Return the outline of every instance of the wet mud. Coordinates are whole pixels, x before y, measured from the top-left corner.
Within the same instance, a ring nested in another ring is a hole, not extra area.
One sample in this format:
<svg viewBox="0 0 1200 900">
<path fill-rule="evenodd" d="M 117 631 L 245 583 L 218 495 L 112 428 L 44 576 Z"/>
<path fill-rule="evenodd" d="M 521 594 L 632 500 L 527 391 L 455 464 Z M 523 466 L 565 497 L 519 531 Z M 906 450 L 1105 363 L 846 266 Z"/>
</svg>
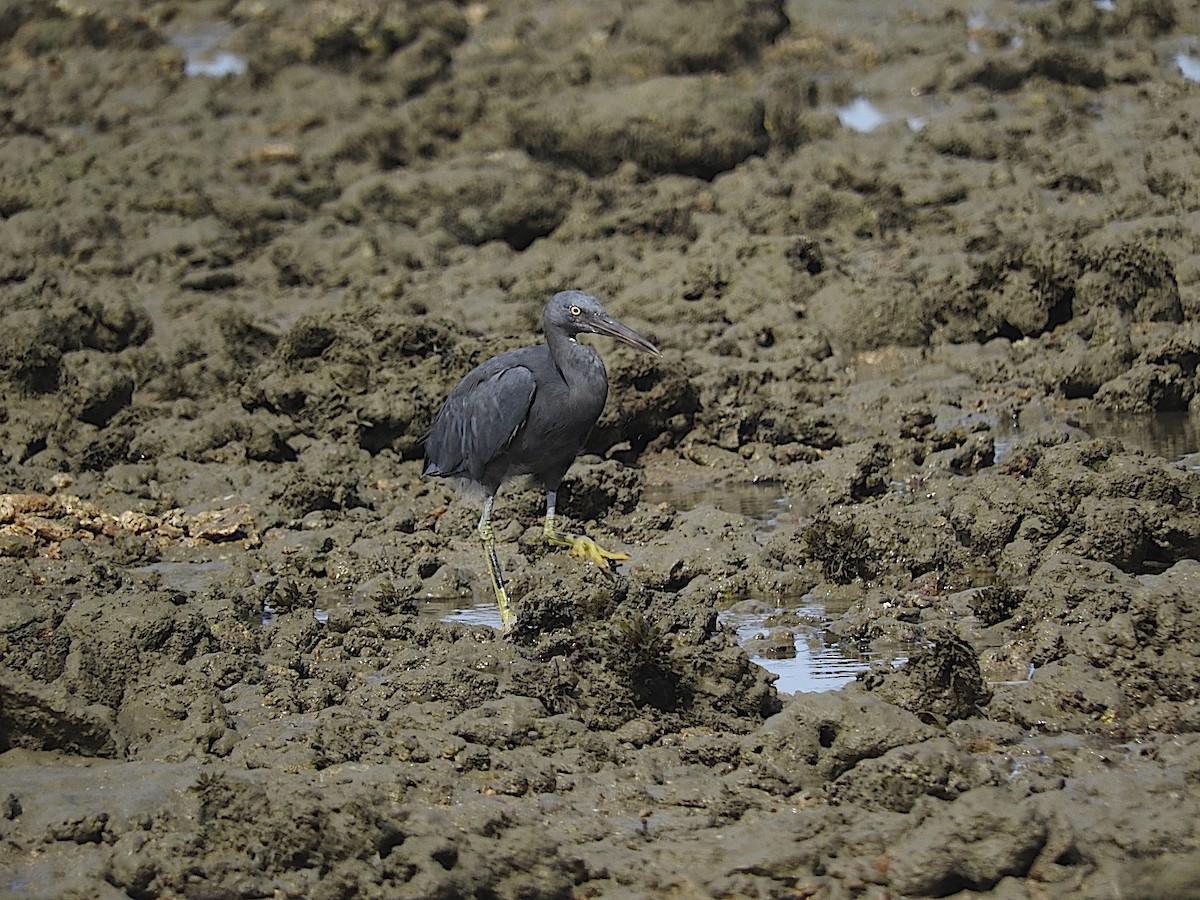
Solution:
<svg viewBox="0 0 1200 900">
<path fill-rule="evenodd" d="M 960 4 L 728 3 L 111 3 L 15 3 L 0 15 L 0 895 L 31 898 L 420 897 L 1200 897 L 1200 446 L 1200 119 L 1195 2 L 995 4 L 967 15 Z M 609 404 L 558 498 L 569 525 L 631 555 L 612 577 L 543 544 L 539 492 L 517 483 L 502 493 L 493 520 L 518 619 L 510 636 L 444 614 L 489 599 L 473 501 L 420 476 L 420 440 L 443 396 L 469 368 L 496 352 L 533 341 L 547 297 L 581 287 L 664 350 L 659 358 L 608 345 Z M 789 694 L 750 655 L 786 657 L 814 633 L 869 662 L 840 688 Z M 747 647 L 722 613 L 782 609 Z"/>
</svg>

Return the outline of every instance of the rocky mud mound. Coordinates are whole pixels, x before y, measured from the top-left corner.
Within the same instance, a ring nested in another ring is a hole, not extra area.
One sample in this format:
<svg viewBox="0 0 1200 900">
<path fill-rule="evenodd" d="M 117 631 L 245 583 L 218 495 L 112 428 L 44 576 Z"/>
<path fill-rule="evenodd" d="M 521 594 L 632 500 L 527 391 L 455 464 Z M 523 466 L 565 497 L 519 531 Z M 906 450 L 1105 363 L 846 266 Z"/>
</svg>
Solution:
<svg viewBox="0 0 1200 900">
<path fill-rule="evenodd" d="M 36 2 L 0 10 L 0 896 L 33 898 L 404 897 L 1200 897 L 1200 446 L 1200 209 L 1195 2 L 996 4 L 968 13 L 955 3 L 648 2 Z M 546 298 L 572 286 L 588 290 L 665 351 L 657 359 L 608 345 L 609 405 L 558 498 L 565 520 L 632 557 L 610 576 L 544 545 L 539 492 L 517 483 L 502 492 L 493 520 L 518 619 L 511 634 L 442 618 L 446 609 L 489 599 L 472 500 L 420 475 L 421 438 L 443 396 L 472 365 L 534 339 Z M 837 691 L 786 695 L 718 616 L 737 601 L 782 607 L 800 598 L 830 615 L 783 618 L 771 638 L 784 653 L 815 627 L 846 648 L 909 647 Z M 725 498 L 746 484 L 775 493 L 769 522 Z M 1184 445 L 1152 439 L 1167 422 Z"/>
</svg>

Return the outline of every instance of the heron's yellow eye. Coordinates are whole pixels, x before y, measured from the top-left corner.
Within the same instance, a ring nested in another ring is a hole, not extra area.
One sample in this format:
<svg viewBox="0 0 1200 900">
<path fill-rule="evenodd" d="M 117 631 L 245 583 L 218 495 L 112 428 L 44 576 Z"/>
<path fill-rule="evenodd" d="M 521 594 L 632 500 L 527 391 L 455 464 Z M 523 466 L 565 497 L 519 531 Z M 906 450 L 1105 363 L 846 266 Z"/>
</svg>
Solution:
<svg viewBox="0 0 1200 900">
<path fill-rule="evenodd" d="M 571 306 L 569 311 L 572 316 L 578 316 L 582 313 L 580 307 L 576 306 Z"/>
</svg>

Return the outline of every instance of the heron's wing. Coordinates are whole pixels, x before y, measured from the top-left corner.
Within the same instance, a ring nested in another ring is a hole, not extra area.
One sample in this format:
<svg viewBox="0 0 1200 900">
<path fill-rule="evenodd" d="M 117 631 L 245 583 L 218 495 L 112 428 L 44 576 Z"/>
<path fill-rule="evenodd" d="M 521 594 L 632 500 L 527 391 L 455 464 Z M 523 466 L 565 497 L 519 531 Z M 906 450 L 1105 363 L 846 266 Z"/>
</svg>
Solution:
<svg viewBox="0 0 1200 900">
<path fill-rule="evenodd" d="M 505 451 L 526 419 L 535 391 L 535 380 L 531 371 L 523 366 L 514 365 L 471 373 L 451 394 L 443 405 L 425 441 L 426 457 L 426 474 L 465 477 L 482 482 L 485 467 Z"/>
</svg>

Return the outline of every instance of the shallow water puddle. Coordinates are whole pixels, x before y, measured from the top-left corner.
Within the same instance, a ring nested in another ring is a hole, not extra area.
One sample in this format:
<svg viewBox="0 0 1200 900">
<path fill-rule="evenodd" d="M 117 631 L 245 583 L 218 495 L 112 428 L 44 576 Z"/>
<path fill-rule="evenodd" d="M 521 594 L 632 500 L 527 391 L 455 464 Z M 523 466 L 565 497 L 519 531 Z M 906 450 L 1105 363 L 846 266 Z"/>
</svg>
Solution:
<svg viewBox="0 0 1200 900">
<path fill-rule="evenodd" d="M 248 67 L 244 58 L 221 47 L 233 32 L 229 26 L 219 23 L 211 23 L 207 25 L 194 27 L 180 32 L 171 38 L 171 43 L 184 53 L 185 75 L 195 77 L 219 78 L 244 74 Z"/>
<path fill-rule="evenodd" d="M 680 511 L 687 511 L 707 503 L 725 512 L 741 515 L 758 520 L 767 531 L 778 525 L 779 517 L 792 509 L 791 499 L 780 494 L 780 485 L 773 480 L 711 483 L 695 485 L 665 483 L 645 485 L 642 500 L 652 505 L 664 503 Z"/>
<path fill-rule="evenodd" d="M 750 661 L 776 675 L 775 688 L 787 694 L 815 694 L 839 689 L 880 661 L 896 667 L 906 660 L 913 647 L 859 649 L 828 640 L 826 629 L 830 612 L 826 606 L 806 595 L 793 606 L 746 610 L 746 603 L 720 614 L 721 623 L 737 631 L 738 639 L 750 654 Z M 782 635 L 782 644 L 777 641 L 768 643 L 774 652 L 768 656 L 757 652 L 756 647 L 763 644 L 760 638 L 771 634 Z M 782 627 L 771 622 L 781 613 L 789 613 L 802 624 Z M 792 648 L 787 648 L 787 632 L 791 632 Z"/>
<path fill-rule="evenodd" d="M 1113 438 L 1148 455 L 1161 457 L 1174 465 L 1195 469 L 1200 455 L 1200 416 L 1182 412 L 1165 412 L 1138 414 L 1094 410 L 1086 412 L 1070 421 L 1092 438 Z M 1011 418 L 988 421 L 994 441 L 994 464 L 1000 465 L 1018 444 L 1035 432 L 1039 424 L 1064 424 L 1063 419 L 1047 413 L 1039 419 L 1036 415 L 1024 416 L 1021 422 Z M 964 417 L 961 424 L 970 424 L 970 417 Z"/>
<path fill-rule="evenodd" d="M 464 606 L 462 600 L 457 598 L 429 598 L 424 601 L 422 613 L 436 616 L 443 621 L 460 623 L 470 626 L 484 626 L 496 629 L 501 627 L 499 611 L 495 601 L 477 603 L 471 600 L 469 605 Z"/>
<path fill-rule="evenodd" d="M 824 605 L 807 601 L 786 610 L 812 623 L 788 628 L 794 635 L 794 656 L 778 658 L 761 655 L 750 649 L 751 661 L 777 676 L 776 689 L 787 693 L 832 691 L 840 688 L 877 663 L 886 661 L 894 665 L 904 662 L 912 648 L 894 648 L 894 652 L 877 650 L 860 651 L 844 647 L 826 639 L 823 625 L 828 620 Z M 456 598 L 435 598 L 427 601 L 422 611 L 446 621 L 500 629 L 499 613 L 494 602 L 472 603 L 465 606 Z M 767 621 L 784 610 L 780 608 L 763 608 L 752 611 L 727 610 L 718 615 L 721 623 L 734 630 L 743 646 L 752 645 L 760 635 L 781 630 Z"/>
<path fill-rule="evenodd" d="M 1080 427 L 1092 436 L 1114 438 L 1149 455 L 1161 457 L 1174 464 L 1193 469 L 1197 465 L 1196 457 L 1200 450 L 1200 417 L 1186 412 L 1163 412 L 1140 415 L 1111 413 L 1097 411 L 1082 417 Z"/>
<path fill-rule="evenodd" d="M 1180 52 L 1174 56 L 1174 62 L 1183 77 L 1187 80 L 1195 82 L 1200 82 L 1200 57 L 1188 53 Z"/>
<path fill-rule="evenodd" d="M 840 122 L 843 126 L 860 133 L 868 133 L 875 130 L 887 120 L 887 116 L 864 97 L 858 96 L 848 104 L 836 109 L 836 113 Z"/>
<path fill-rule="evenodd" d="M 156 579 L 162 588 L 173 589 L 190 593 L 199 593 L 210 588 L 221 579 L 227 576 L 232 567 L 228 562 L 221 560 L 208 560 L 197 562 L 160 561 L 129 569 L 131 573 Z"/>
</svg>

